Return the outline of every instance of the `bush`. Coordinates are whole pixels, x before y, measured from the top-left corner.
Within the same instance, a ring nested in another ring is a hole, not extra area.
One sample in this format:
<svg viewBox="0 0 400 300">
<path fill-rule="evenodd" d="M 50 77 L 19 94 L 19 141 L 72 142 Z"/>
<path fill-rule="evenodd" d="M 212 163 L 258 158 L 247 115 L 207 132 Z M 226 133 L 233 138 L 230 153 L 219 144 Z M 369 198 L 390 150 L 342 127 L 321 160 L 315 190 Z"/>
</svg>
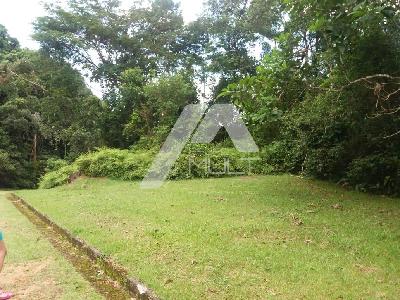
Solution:
<svg viewBox="0 0 400 300">
<path fill-rule="evenodd" d="M 20 153 L 16 152 L 10 153 L 1 149 L 0 150 L 0 188 L 34 188 L 37 182 L 36 178 L 36 174 L 38 174 L 42 168 L 41 161 L 39 161 L 35 164 L 31 162 L 25 160 L 21 157 Z"/>
<path fill-rule="evenodd" d="M 356 186 L 357 189 L 363 191 L 384 193 L 398 195 L 400 194 L 400 159 L 397 157 L 386 157 L 382 155 L 373 155 L 354 160 L 350 165 L 347 174 L 347 179 L 350 184 Z"/>
<path fill-rule="evenodd" d="M 198 178 L 219 177 L 228 176 L 252 173 L 253 174 L 266 174 L 272 172 L 272 167 L 264 162 L 258 154 L 241 153 L 233 148 L 224 148 L 217 145 L 189 145 L 185 149 L 172 170 L 169 177 L 171 179 L 181 179 Z"/>
<path fill-rule="evenodd" d="M 339 97 L 329 93 L 315 97 L 310 97 L 293 107 L 282 120 L 281 133 L 280 139 L 274 142 L 265 149 L 264 153 L 266 162 L 274 167 L 276 171 L 293 173 L 336 182 L 346 182 L 359 190 L 389 194 L 399 194 L 399 139 L 395 137 L 391 139 L 384 139 L 385 134 L 398 130 L 400 123 L 388 118 L 368 118 L 370 101 L 360 102 L 362 92 L 354 89 Z"/>
<path fill-rule="evenodd" d="M 305 154 L 304 151 L 305 149 L 299 144 L 294 143 L 290 141 L 282 140 L 284 141 L 276 141 L 272 143 L 268 146 L 263 149 L 261 154 L 266 165 L 270 165 L 274 172 L 287 172 L 298 173 L 302 171 L 303 167 Z"/>
<path fill-rule="evenodd" d="M 147 173 L 157 153 L 156 149 L 146 151 L 140 150 L 135 151 L 129 150 L 121 150 L 104 148 L 94 152 L 88 153 L 81 156 L 71 165 L 62 167 L 43 176 L 40 183 L 40 188 L 51 188 L 68 183 L 71 176 L 77 174 L 92 177 L 106 177 L 110 178 L 130 181 L 143 179 Z M 183 179 L 196 178 L 219 177 L 236 174 L 227 174 L 228 170 L 231 173 L 241 173 L 266 174 L 272 172 L 272 167 L 262 161 L 258 155 L 251 155 L 241 153 L 232 148 L 223 148 L 219 146 L 211 145 L 190 145 L 184 149 L 179 159 L 175 164 L 170 173 L 169 179 Z M 259 160 L 256 163 L 248 160 L 248 158 Z M 251 168 L 248 167 L 251 162 Z"/>
<path fill-rule="evenodd" d="M 72 175 L 78 173 L 79 171 L 77 167 L 78 166 L 74 164 L 63 167 L 56 171 L 50 172 L 44 175 L 41 180 L 39 184 L 39 188 L 43 189 L 47 189 L 66 184 L 68 183 Z"/>
<path fill-rule="evenodd" d="M 123 176 L 124 166 L 124 161 L 128 155 L 128 151 L 124 150 L 102 149 L 102 150 L 95 152 L 83 155 L 77 159 L 76 164 L 81 172 L 87 176 L 96 177 L 101 177 L 120 178 Z"/>
<path fill-rule="evenodd" d="M 346 154 L 343 147 L 340 145 L 336 146 L 329 148 L 310 149 L 308 152 L 303 165 L 304 171 L 304 175 L 309 175 L 314 176 L 321 179 L 333 179 L 337 180 L 341 179 L 341 174 L 343 171 L 343 164 L 344 160 L 343 158 Z"/>
<path fill-rule="evenodd" d="M 46 165 L 45 172 L 47 173 L 60 170 L 62 168 L 67 166 L 68 164 L 69 163 L 65 160 L 57 158 L 49 158 L 46 163 Z"/>
</svg>

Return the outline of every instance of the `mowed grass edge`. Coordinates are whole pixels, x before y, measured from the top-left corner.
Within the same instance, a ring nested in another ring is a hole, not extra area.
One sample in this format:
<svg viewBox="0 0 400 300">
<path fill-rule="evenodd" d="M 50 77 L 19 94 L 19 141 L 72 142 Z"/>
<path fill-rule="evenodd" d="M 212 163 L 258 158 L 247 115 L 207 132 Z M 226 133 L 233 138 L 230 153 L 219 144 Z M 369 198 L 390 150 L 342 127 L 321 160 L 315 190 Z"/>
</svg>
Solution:
<svg viewBox="0 0 400 300">
<path fill-rule="evenodd" d="M 285 175 L 281 176 L 263 176 L 169 182 L 159 190 L 140 190 L 138 183 L 123 182 L 106 179 L 82 179 L 70 185 L 51 190 L 21 191 L 16 193 L 58 223 L 103 252 L 111 256 L 130 270 L 132 276 L 138 277 L 165 299 L 263 299 L 274 297 L 287 299 L 302 298 L 381 298 L 396 299 L 400 292 L 400 204 L 400 200 L 346 191 L 334 185 Z"/>
</svg>

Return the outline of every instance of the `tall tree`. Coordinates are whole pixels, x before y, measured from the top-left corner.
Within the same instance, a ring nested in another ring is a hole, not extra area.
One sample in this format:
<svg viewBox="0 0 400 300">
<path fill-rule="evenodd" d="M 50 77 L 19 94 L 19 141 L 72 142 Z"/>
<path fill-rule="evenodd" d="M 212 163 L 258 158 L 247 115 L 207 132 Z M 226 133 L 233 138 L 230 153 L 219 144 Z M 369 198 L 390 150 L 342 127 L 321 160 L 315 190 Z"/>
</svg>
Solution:
<svg viewBox="0 0 400 300">
<path fill-rule="evenodd" d="M 120 75 L 126 70 L 132 68 L 141 68 L 146 75 L 152 72 L 160 73 L 172 71 L 179 67 L 181 62 L 185 57 L 182 53 L 184 31 L 183 21 L 178 5 L 171 0 L 153 0 L 150 6 L 145 6 L 135 1 L 128 10 L 121 10 L 120 1 L 112 0 L 68 0 L 66 9 L 57 5 L 47 6 L 48 16 L 39 18 L 35 24 L 35 39 L 39 41 L 43 49 L 54 57 L 69 61 L 90 71 L 94 80 L 102 82 L 104 86 L 112 89 L 118 86 Z"/>
<path fill-rule="evenodd" d="M 4 26 L 0 24 L 0 51 L 3 55 L 13 50 L 15 50 L 19 48 L 19 44 L 17 40 L 16 39 L 9 36 L 8 32 Z"/>
<path fill-rule="evenodd" d="M 260 138 L 266 144 L 275 141 L 267 150 L 271 163 L 281 170 L 299 172 L 322 178 L 346 181 L 366 189 L 399 193 L 400 169 L 399 139 L 400 135 L 400 88 L 399 69 L 400 53 L 398 46 L 400 35 L 400 6 L 398 1 L 369 1 L 355 0 L 325 1 L 304 0 L 300 1 L 282 1 L 282 14 L 286 15 L 276 42 L 279 47 L 266 57 L 256 76 L 247 77 L 224 92 L 223 96 L 230 96 L 246 113 L 249 122 Z"/>
<path fill-rule="evenodd" d="M 197 103 L 197 97 L 196 88 L 192 80 L 186 74 L 182 73 L 171 76 L 163 76 L 144 85 L 139 88 L 134 79 L 139 75 L 133 70 L 129 70 L 124 75 L 122 88 L 122 97 L 125 99 L 132 99 L 133 112 L 130 116 L 129 122 L 125 123 L 123 134 L 126 139 L 130 144 L 141 139 L 144 142 L 149 142 L 153 146 L 157 146 L 161 145 L 185 106 L 189 104 Z"/>
<path fill-rule="evenodd" d="M 2 44 L 15 46 L 2 48 L 0 52 L 0 161 L 0 185 L 32 187 L 41 174 L 46 159 L 51 156 L 62 158 L 74 158 L 80 154 L 101 145 L 100 126 L 102 107 L 100 100 L 93 96 L 85 84 L 82 76 L 69 65 L 63 62 L 56 61 L 38 52 L 19 49 L 15 40 L 9 38 L 5 31 L 4 36 L 10 39 Z"/>
<path fill-rule="evenodd" d="M 258 63 L 257 52 L 265 52 L 269 50 L 269 40 L 274 37 L 280 20 L 279 1 L 275 0 L 209 0 L 205 2 L 205 10 L 198 23 L 202 23 L 207 29 L 208 43 L 204 45 L 203 51 L 205 55 L 206 66 L 205 71 L 218 76 L 220 80 L 216 88 L 216 94 L 229 84 L 247 75 L 254 74 Z"/>
</svg>

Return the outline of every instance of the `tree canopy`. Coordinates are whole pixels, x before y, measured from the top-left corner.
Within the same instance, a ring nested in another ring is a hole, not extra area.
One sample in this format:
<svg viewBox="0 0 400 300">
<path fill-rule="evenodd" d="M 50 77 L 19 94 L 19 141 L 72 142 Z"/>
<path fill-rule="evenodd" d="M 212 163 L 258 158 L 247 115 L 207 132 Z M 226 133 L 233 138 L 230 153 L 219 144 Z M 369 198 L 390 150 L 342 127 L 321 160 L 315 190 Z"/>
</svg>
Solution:
<svg viewBox="0 0 400 300">
<path fill-rule="evenodd" d="M 40 51 L 21 50 L 17 41 L 10 37 L 4 27 L 0 26 L 0 173 L 2 184 L 34 184 L 43 171 L 45 163 L 50 157 L 70 160 L 99 146 L 148 150 L 159 148 L 185 105 L 200 102 L 200 87 L 210 78 L 217 78 L 212 88 L 214 96 L 207 104 L 218 102 L 234 103 L 242 112 L 251 132 L 261 148 L 264 161 L 276 172 L 291 172 L 335 181 L 364 190 L 394 194 L 400 192 L 400 6 L 397 0 L 323 0 L 207 0 L 198 19 L 188 24 L 184 23 L 179 4 L 172 0 L 152 0 L 145 3 L 136 1 L 124 9 L 118 0 L 68 0 L 66 5 L 49 4 L 46 15 L 37 19 L 34 25 L 34 37 L 41 45 Z M 104 93 L 103 99 L 96 98 L 86 86 L 82 74 L 102 85 Z M 217 143 L 226 144 L 226 135 L 219 133 Z"/>
</svg>

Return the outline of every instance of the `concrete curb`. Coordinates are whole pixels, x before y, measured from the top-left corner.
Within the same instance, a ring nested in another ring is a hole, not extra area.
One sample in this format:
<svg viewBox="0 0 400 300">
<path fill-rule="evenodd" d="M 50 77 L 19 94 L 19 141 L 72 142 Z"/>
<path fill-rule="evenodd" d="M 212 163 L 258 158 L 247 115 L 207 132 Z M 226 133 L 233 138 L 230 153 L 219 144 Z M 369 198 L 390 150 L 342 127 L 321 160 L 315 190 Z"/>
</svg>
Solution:
<svg viewBox="0 0 400 300">
<path fill-rule="evenodd" d="M 23 199 L 12 193 L 9 194 L 12 201 L 18 202 L 25 207 L 49 226 L 50 226 L 59 234 L 67 239 L 72 244 L 87 255 L 91 260 L 100 264 L 107 275 L 117 282 L 127 290 L 128 290 L 131 296 L 141 300 L 160 300 L 151 289 L 148 288 L 137 279 L 128 277 L 128 271 L 122 266 L 115 262 L 110 258 L 101 253 L 98 249 L 92 247 L 82 240 L 76 237 L 69 231 L 53 222 L 50 218 L 33 207 Z"/>
</svg>

